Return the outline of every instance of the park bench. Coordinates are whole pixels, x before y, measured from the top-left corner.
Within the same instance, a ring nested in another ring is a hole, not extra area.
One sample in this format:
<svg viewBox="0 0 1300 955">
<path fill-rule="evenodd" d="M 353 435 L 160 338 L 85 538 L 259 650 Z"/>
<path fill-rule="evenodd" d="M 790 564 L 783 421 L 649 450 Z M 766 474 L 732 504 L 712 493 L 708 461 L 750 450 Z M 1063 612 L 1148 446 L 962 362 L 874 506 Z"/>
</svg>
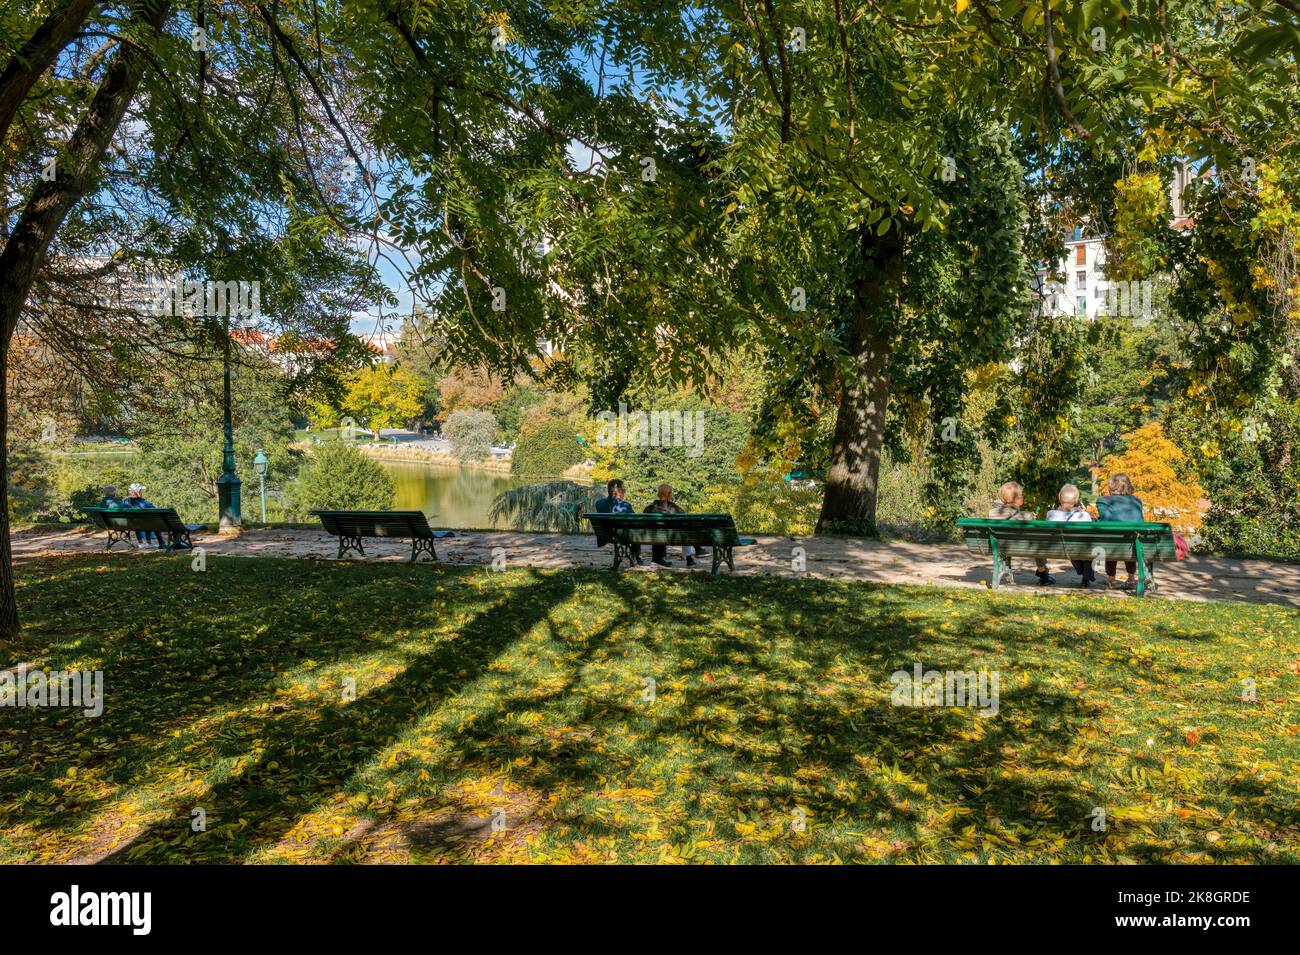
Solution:
<svg viewBox="0 0 1300 955">
<path fill-rule="evenodd" d="M 591 522 L 598 545 L 614 544 L 614 571 L 618 570 L 623 560 L 633 563 L 631 549 L 633 544 L 709 546 L 713 549 L 712 574 L 717 575 L 722 561 L 734 572 L 733 547 L 755 545 L 755 539 L 739 537 L 732 516 L 727 514 L 619 514 L 585 513 L 584 517 Z"/>
<path fill-rule="evenodd" d="M 997 587 L 1010 572 L 1009 557 L 1047 559 L 1136 561 L 1138 566 L 1137 595 L 1155 589 L 1154 561 L 1175 560 L 1176 554 L 1173 531 L 1168 523 L 1144 522 L 1058 522 L 959 518 L 957 523 L 968 549 L 974 553 L 991 555 L 993 563 L 992 589 Z"/>
<path fill-rule="evenodd" d="M 389 537 L 410 539 L 412 543 L 410 561 L 415 562 L 420 553 L 427 553 L 433 561 L 438 561 L 434 545 L 435 540 L 455 536 L 452 531 L 434 531 L 421 511 L 400 511 L 330 510 L 318 509 L 310 512 L 320 518 L 323 528 L 330 534 L 339 537 L 338 558 L 342 558 L 351 549 L 365 556 L 362 540 L 367 537 Z"/>
<path fill-rule="evenodd" d="M 181 521 L 174 508 L 120 508 L 82 507 L 82 511 L 95 527 L 105 530 L 108 534 L 107 550 L 111 550 L 115 543 L 129 540 L 132 534 L 139 532 L 157 532 L 166 542 L 164 550 L 193 549 L 191 533 L 204 529 L 204 525 L 187 525 Z"/>
</svg>

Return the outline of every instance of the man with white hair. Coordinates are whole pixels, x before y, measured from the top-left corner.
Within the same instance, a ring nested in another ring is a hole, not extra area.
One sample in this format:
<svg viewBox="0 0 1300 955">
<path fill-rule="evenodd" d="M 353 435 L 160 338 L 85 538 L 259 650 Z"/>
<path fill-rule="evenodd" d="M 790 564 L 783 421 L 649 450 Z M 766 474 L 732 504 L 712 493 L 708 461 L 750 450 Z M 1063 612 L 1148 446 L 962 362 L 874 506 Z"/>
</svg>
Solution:
<svg viewBox="0 0 1300 955">
<path fill-rule="evenodd" d="M 128 498 L 125 505 L 130 508 L 155 508 L 154 504 L 143 498 L 143 494 L 146 489 L 144 485 L 137 483 L 131 483 L 128 488 Z M 156 546 L 161 549 L 165 546 L 161 533 L 152 531 L 136 531 L 137 544 L 147 544 L 152 540 L 156 542 Z"/>
</svg>

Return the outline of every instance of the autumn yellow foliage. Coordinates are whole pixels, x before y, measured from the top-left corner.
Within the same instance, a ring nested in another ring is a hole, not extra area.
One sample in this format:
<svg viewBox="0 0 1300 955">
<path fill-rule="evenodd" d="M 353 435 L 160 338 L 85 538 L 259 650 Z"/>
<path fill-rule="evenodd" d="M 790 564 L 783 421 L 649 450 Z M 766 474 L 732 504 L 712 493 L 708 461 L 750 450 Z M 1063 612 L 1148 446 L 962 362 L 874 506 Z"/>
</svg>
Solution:
<svg viewBox="0 0 1300 955">
<path fill-rule="evenodd" d="M 1152 422 L 1122 437 L 1127 447 L 1123 454 L 1107 456 L 1095 471 L 1099 487 L 1104 488 L 1106 480 L 1113 474 L 1126 473 L 1133 483 L 1135 495 L 1142 500 L 1147 521 L 1168 521 L 1181 534 L 1190 535 L 1200 527 L 1207 505 L 1205 489 L 1193 478 L 1184 478 L 1178 473 L 1186 455 L 1165 435 L 1160 423 Z"/>
</svg>

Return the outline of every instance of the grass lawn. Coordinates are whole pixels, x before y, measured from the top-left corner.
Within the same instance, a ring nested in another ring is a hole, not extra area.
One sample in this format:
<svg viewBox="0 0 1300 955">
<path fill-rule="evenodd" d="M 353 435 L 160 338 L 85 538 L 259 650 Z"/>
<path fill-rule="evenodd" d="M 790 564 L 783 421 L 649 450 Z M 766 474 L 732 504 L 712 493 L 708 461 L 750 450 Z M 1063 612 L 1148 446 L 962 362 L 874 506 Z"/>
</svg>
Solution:
<svg viewBox="0 0 1300 955">
<path fill-rule="evenodd" d="M 207 556 L 207 572 L 191 572 L 189 558 L 148 554 L 56 558 L 18 568 L 25 636 L 2 661 L 59 669 L 103 669 L 107 705 L 98 720 L 67 709 L 0 709 L 0 862 L 111 861 L 1069 862 L 1300 862 L 1300 613 L 1278 607 L 1024 595 L 765 578 L 516 570 Z M 1000 712 L 891 706 L 891 672 L 924 668 L 999 672 Z M 1092 830 L 1093 807 L 1107 810 L 1107 831 Z M 191 831 L 192 808 L 205 810 L 207 831 Z M 1256 680 L 1257 702 L 1243 702 L 1244 677 Z"/>
</svg>

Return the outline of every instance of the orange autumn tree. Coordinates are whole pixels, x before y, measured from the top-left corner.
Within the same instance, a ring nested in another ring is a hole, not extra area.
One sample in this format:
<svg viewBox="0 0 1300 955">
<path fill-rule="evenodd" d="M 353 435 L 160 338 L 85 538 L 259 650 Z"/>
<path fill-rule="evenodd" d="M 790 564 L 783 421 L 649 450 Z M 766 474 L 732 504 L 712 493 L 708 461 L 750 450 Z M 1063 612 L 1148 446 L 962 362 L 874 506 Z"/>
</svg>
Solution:
<svg viewBox="0 0 1300 955">
<path fill-rule="evenodd" d="M 1122 437 L 1126 448 L 1123 454 L 1106 456 L 1095 471 L 1099 487 L 1104 489 L 1106 480 L 1113 474 L 1126 473 L 1133 483 L 1135 495 L 1142 500 L 1147 520 L 1168 522 L 1181 534 L 1190 535 L 1199 528 L 1207 505 L 1204 488 L 1192 477 L 1183 477 L 1185 455 L 1164 433 L 1162 426 L 1153 421 Z"/>
</svg>

